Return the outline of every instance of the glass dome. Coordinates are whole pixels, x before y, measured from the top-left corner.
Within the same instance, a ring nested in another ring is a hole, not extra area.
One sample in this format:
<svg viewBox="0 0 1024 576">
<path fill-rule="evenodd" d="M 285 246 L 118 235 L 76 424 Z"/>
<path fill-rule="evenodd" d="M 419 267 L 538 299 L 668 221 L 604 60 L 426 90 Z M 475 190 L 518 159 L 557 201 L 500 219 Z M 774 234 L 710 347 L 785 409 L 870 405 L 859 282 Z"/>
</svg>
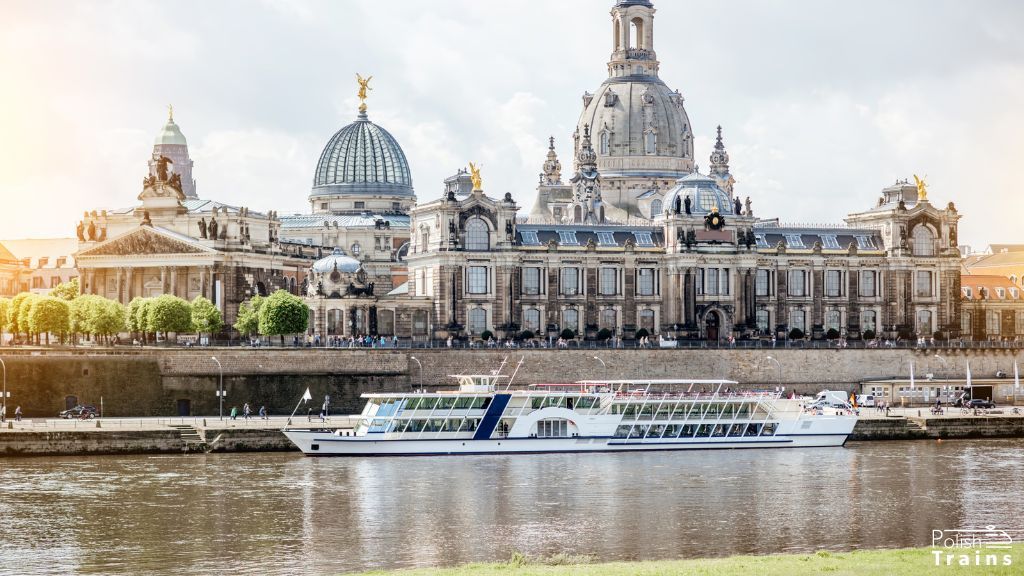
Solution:
<svg viewBox="0 0 1024 576">
<path fill-rule="evenodd" d="M 394 137 L 383 128 L 369 121 L 366 112 L 361 112 L 355 122 L 340 129 L 326 145 L 317 164 L 311 196 L 343 194 L 386 194 L 402 196 L 413 196 L 411 175 L 406 157 Z"/>
<path fill-rule="evenodd" d="M 347 255 L 341 249 L 335 248 L 332 254 L 316 261 L 313 265 L 313 270 L 318 273 L 327 274 L 336 270 L 343 273 L 355 273 L 360 267 L 360 261 Z"/>
<path fill-rule="evenodd" d="M 711 212 L 713 207 L 717 207 L 719 212 L 723 214 L 732 214 L 733 208 L 729 195 L 718 186 L 713 178 L 694 172 L 676 181 L 675 186 L 668 192 L 664 206 L 670 209 L 675 205 L 676 197 L 679 197 L 680 207 L 680 212 L 684 212 L 685 197 L 691 197 L 691 214 L 703 214 Z"/>
</svg>

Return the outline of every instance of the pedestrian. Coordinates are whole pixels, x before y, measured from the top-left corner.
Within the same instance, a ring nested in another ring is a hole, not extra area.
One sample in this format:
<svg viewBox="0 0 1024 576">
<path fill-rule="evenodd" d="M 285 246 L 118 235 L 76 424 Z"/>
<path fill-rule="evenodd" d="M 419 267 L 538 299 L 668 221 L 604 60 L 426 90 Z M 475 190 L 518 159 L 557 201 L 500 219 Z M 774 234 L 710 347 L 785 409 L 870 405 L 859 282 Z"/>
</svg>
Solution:
<svg viewBox="0 0 1024 576">
<path fill-rule="evenodd" d="M 267 412 L 265 406 L 261 405 L 260 409 L 259 410 L 259 415 L 261 419 L 268 419 Z"/>
<path fill-rule="evenodd" d="M 15 411 L 15 420 L 20 422 L 22 418 L 22 410 L 20 405 L 17 405 Z"/>
<path fill-rule="evenodd" d="M 447 339 L 447 346 L 450 350 L 453 346 L 453 338 L 450 334 Z"/>
<path fill-rule="evenodd" d="M 250 404 L 246 402 L 243 406 L 243 417 L 245 420 L 249 420 L 251 416 L 251 409 Z"/>
<path fill-rule="evenodd" d="M 230 413 L 230 419 L 232 420 L 236 420 L 237 418 L 238 411 L 237 406 L 232 406 Z"/>
</svg>

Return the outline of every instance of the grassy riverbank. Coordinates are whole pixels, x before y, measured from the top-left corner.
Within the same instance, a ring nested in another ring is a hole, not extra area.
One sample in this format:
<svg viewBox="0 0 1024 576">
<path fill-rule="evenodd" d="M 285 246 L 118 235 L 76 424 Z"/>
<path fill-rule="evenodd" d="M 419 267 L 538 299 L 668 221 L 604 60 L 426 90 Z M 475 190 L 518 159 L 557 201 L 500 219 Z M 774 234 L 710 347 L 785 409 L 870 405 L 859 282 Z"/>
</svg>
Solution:
<svg viewBox="0 0 1024 576">
<path fill-rule="evenodd" d="M 973 576 L 996 576 L 1019 574 L 1024 566 L 1024 544 L 1016 544 L 1011 551 L 998 551 L 1000 563 L 1005 552 L 1012 555 L 1012 566 L 984 566 L 984 553 L 981 560 L 982 565 L 958 566 L 955 558 L 952 566 L 945 565 L 945 557 L 938 567 L 931 548 L 859 551 L 838 553 L 825 552 L 762 556 L 741 556 L 713 559 L 602 563 L 598 564 L 586 563 L 586 559 L 558 556 L 545 560 L 533 561 L 517 556 L 507 563 L 473 564 L 452 568 L 365 572 L 359 576 L 586 576 L 657 576 L 678 575 L 713 576 L 791 576 L 811 574 L 828 574 L 832 576 L 910 576 L 942 574 Z M 965 550 L 970 562 L 974 562 L 974 550 Z"/>
</svg>

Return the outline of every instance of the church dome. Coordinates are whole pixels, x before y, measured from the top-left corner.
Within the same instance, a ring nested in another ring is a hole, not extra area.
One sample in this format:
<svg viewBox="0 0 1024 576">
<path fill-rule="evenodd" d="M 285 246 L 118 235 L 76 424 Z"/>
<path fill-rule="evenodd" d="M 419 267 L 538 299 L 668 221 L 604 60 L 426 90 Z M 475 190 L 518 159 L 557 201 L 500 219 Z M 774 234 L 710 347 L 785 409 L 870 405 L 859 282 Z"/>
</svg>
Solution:
<svg viewBox="0 0 1024 576">
<path fill-rule="evenodd" d="M 312 266 L 314 272 L 322 274 L 330 274 L 335 271 L 343 273 L 353 273 L 357 272 L 361 265 L 360 261 L 345 254 L 341 249 L 335 248 L 332 254 L 318 260 Z"/>
<path fill-rule="evenodd" d="M 691 213 L 696 214 L 710 213 L 715 206 L 721 214 L 731 214 L 733 210 L 732 202 L 728 194 L 719 187 L 714 179 L 696 172 L 694 172 L 676 181 L 674 187 L 667 193 L 665 207 L 674 207 L 677 196 L 679 198 L 680 206 L 684 206 L 686 196 L 691 199 Z"/>
<path fill-rule="evenodd" d="M 361 112 L 356 121 L 340 129 L 326 145 L 317 164 L 311 196 L 346 194 L 365 195 L 390 195 L 406 197 L 414 195 L 410 170 L 405 154 L 393 136 L 384 129 L 370 121 L 365 112 Z"/>
<path fill-rule="evenodd" d="M 178 125 L 170 118 L 163 128 L 157 136 L 154 143 L 156 146 L 165 145 L 176 145 L 187 146 L 187 142 Z"/>
</svg>

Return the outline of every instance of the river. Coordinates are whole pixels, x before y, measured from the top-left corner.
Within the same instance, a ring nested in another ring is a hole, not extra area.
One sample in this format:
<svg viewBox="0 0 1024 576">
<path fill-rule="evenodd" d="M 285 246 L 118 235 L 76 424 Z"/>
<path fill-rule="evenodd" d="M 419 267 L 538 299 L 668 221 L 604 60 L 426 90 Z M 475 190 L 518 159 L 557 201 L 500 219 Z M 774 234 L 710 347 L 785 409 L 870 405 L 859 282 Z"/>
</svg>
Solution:
<svg viewBox="0 0 1024 576">
<path fill-rule="evenodd" d="M 305 573 L 327 574 L 369 569 L 443 565 L 508 559 L 516 550 L 531 555 L 580 554 L 603 560 L 676 558 L 833 549 L 922 546 L 930 544 L 931 530 L 990 525 L 1009 530 L 1024 530 L 1024 443 L 1020 440 L 853 442 L 842 448 L 603 454 L 480 456 L 360 459 L 308 458 L 292 453 L 34 458 L 0 458 L 0 574 L 147 574 L 162 575 L 232 573 L 269 575 Z"/>
</svg>

